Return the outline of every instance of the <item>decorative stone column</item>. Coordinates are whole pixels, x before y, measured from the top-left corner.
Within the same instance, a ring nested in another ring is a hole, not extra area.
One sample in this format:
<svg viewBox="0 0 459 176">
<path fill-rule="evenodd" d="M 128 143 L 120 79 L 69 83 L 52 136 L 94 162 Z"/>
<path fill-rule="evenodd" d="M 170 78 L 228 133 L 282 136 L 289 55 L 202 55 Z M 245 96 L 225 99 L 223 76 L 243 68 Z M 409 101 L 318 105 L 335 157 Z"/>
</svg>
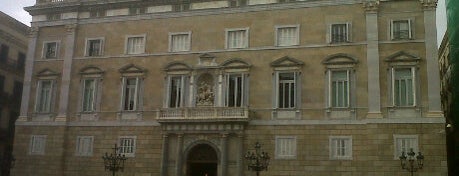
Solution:
<svg viewBox="0 0 459 176">
<path fill-rule="evenodd" d="M 167 176 L 168 159 L 169 147 L 169 143 L 168 134 L 166 133 L 167 134 L 163 134 L 162 149 L 161 164 L 161 168 L 160 175 L 163 176 Z"/>
<path fill-rule="evenodd" d="M 71 78 L 72 62 L 74 53 L 75 37 L 76 30 L 77 26 L 76 24 L 71 24 L 65 26 L 67 34 L 65 40 L 65 46 L 63 68 L 62 75 L 62 79 L 60 88 L 59 105 L 58 114 L 55 121 L 67 121 L 67 115 L 69 99 L 70 80 Z"/>
<path fill-rule="evenodd" d="M 177 150 L 176 155 L 177 153 L 176 166 L 176 176 L 182 176 L 182 168 L 183 158 L 182 154 L 183 142 L 183 134 L 178 134 L 177 137 Z"/>
<path fill-rule="evenodd" d="M 243 160 L 244 154 L 243 147 L 244 137 L 243 133 L 238 133 L 238 149 L 237 164 L 237 172 L 239 176 L 243 176 L 244 175 L 243 170 Z"/>
<path fill-rule="evenodd" d="M 221 156 L 220 160 L 221 166 L 221 176 L 226 176 L 227 174 L 227 169 L 228 165 L 227 162 L 228 158 L 227 160 L 227 147 L 228 135 L 227 133 L 223 133 L 222 135 L 221 133 L 221 142 L 220 140 L 221 146 Z"/>
<path fill-rule="evenodd" d="M 423 7 L 424 16 L 425 40 L 425 57 L 427 66 L 428 94 L 428 110 L 427 117 L 442 117 L 441 103 L 440 90 L 440 80 L 438 62 L 437 36 L 436 23 L 436 11 L 437 0 L 420 0 Z"/>
<path fill-rule="evenodd" d="M 365 11 L 366 19 L 366 25 L 367 51 L 367 65 L 368 71 L 367 75 L 368 85 L 368 111 L 367 118 L 382 118 L 381 110 L 380 95 L 380 82 L 379 59 L 379 55 L 378 22 L 378 16 L 379 0 L 369 1 L 363 2 L 363 7 Z"/>
<path fill-rule="evenodd" d="M 29 107 L 31 88 L 31 84 L 34 65 L 34 58 L 37 46 L 37 41 L 39 29 L 38 27 L 31 27 L 29 32 L 28 39 L 29 37 L 28 45 L 27 56 L 25 64 L 25 72 L 24 77 L 23 88 L 21 104 L 20 115 L 17 121 L 27 121 L 27 119 Z"/>
</svg>

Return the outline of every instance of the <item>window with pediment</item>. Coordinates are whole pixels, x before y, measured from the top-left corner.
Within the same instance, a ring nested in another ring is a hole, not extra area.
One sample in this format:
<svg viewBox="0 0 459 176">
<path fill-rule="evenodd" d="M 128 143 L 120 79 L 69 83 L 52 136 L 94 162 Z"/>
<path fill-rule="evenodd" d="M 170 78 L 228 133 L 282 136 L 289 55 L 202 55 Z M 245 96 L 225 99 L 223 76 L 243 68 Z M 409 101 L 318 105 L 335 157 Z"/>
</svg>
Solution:
<svg viewBox="0 0 459 176">
<path fill-rule="evenodd" d="M 49 69 L 44 69 L 37 74 L 36 96 L 35 105 L 35 112 L 41 114 L 48 114 L 53 112 L 54 110 L 55 101 L 56 97 L 57 81 L 59 74 Z"/>
<path fill-rule="evenodd" d="M 81 75 L 80 83 L 80 104 L 79 108 L 81 113 L 92 113 L 100 111 L 101 94 L 102 88 L 102 81 L 104 73 L 104 71 L 97 67 L 93 66 L 88 66 L 80 70 L 80 77 Z"/>
<path fill-rule="evenodd" d="M 224 79 L 223 86 L 223 105 L 226 107 L 243 107 L 247 106 L 248 102 L 249 86 L 249 70 L 251 65 L 245 62 L 240 59 L 231 59 L 221 64 L 224 71 L 223 74 L 223 81 Z"/>
<path fill-rule="evenodd" d="M 418 92 L 418 79 L 417 75 L 418 65 L 420 58 L 417 56 L 407 53 L 403 51 L 400 51 L 386 58 L 386 62 L 388 63 L 389 67 L 389 75 L 390 102 L 391 107 L 413 107 L 417 106 Z"/>
<path fill-rule="evenodd" d="M 304 64 L 303 62 L 293 58 L 286 56 L 271 63 L 271 67 L 272 67 L 274 71 L 273 76 L 273 108 L 276 110 L 272 113 L 274 118 L 295 118 L 300 117 L 299 109 L 301 108 L 301 69 Z"/>
<path fill-rule="evenodd" d="M 165 107 L 172 108 L 177 108 L 186 106 L 187 94 L 189 87 L 189 83 L 191 71 L 191 67 L 184 63 L 177 62 L 173 62 L 164 67 L 167 74 L 165 87 L 166 93 L 165 101 L 164 103 Z"/>
<path fill-rule="evenodd" d="M 355 71 L 354 67 L 359 62 L 354 57 L 343 53 L 340 53 L 329 56 L 323 60 L 322 64 L 324 64 L 326 70 L 325 75 L 325 79 L 326 104 L 328 116 L 332 118 L 340 118 L 353 117 L 353 109 L 355 105 Z"/>
<path fill-rule="evenodd" d="M 142 110 L 143 100 L 143 84 L 144 76 L 147 71 L 140 67 L 133 64 L 130 64 L 125 66 L 119 70 L 122 76 L 121 81 L 121 99 L 120 106 L 121 104 L 120 110 L 124 112 L 136 112 Z"/>
</svg>

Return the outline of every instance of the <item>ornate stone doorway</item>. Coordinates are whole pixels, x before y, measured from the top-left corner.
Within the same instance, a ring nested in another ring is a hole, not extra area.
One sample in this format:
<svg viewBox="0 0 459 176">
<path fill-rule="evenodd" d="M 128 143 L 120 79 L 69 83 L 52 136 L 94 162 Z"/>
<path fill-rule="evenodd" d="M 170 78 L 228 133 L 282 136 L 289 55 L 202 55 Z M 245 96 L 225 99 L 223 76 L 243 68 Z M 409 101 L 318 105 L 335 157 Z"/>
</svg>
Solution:
<svg viewBox="0 0 459 176">
<path fill-rule="evenodd" d="M 217 154 L 215 150 L 210 146 L 206 144 L 200 144 L 195 146 L 189 151 L 187 159 L 187 170 L 186 175 L 189 176 L 217 176 L 218 160 Z"/>
</svg>

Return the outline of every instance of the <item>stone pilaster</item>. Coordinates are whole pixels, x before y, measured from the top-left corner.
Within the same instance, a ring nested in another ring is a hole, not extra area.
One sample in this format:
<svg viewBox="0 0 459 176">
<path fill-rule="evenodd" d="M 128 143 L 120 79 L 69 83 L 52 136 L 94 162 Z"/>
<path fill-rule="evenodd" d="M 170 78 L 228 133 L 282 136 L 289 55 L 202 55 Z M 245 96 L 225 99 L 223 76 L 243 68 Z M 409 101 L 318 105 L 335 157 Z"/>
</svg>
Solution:
<svg viewBox="0 0 459 176">
<path fill-rule="evenodd" d="M 367 1 L 363 3 L 363 7 L 365 11 L 366 19 L 366 25 L 367 51 L 367 65 L 368 71 L 367 75 L 368 83 L 368 111 L 367 118 L 382 118 L 381 110 L 380 95 L 380 81 L 379 60 L 379 56 L 378 19 L 378 15 L 379 1 L 377 0 L 375 1 Z"/>
<path fill-rule="evenodd" d="M 34 58 L 37 46 L 37 41 L 39 29 L 38 27 L 31 27 L 29 33 L 29 38 L 28 45 L 27 56 L 25 64 L 25 70 L 23 86 L 22 100 L 21 103 L 20 115 L 17 121 L 27 121 L 29 107 L 31 88 L 31 84 L 33 71 L 34 63 Z"/>
<path fill-rule="evenodd" d="M 228 150 L 227 152 L 228 135 L 227 133 L 223 133 L 222 135 L 221 133 L 221 140 L 220 138 L 221 148 L 221 156 L 220 160 L 221 166 L 221 176 L 226 176 L 227 174 L 227 166 L 228 168 L 227 160 L 228 155 L 227 157 Z"/>
<path fill-rule="evenodd" d="M 167 176 L 167 172 L 169 151 L 169 143 L 168 134 L 163 134 L 162 146 L 161 161 L 161 168 L 160 175 L 163 176 Z"/>
<path fill-rule="evenodd" d="M 238 151 L 237 164 L 237 172 L 239 176 L 243 176 L 244 175 L 243 170 L 243 161 L 244 153 L 243 149 L 244 135 L 241 133 L 239 133 L 238 136 Z"/>
<path fill-rule="evenodd" d="M 75 39 L 77 25 L 75 24 L 70 24 L 72 25 L 67 25 L 65 26 L 67 34 L 65 39 L 64 58 L 62 75 L 62 79 L 60 88 L 59 105 L 58 114 L 56 118 L 56 121 L 67 121 L 67 115 L 69 99 L 69 94 L 71 74 L 74 51 Z"/>
<path fill-rule="evenodd" d="M 176 155 L 177 153 L 176 166 L 176 176 L 182 176 L 182 172 L 183 154 L 182 152 L 183 148 L 183 134 L 178 134 L 177 137 L 177 150 Z"/>
<path fill-rule="evenodd" d="M 425 50 L 426 54 L 425 57 L 427 66 L 428 92 L 428 110 L 427 117 L 442 117 L 441 103 L 440 90 L 440 80 L 438 62 L 437 58 L 438 54 L 436 32 L 437 34 L 436 25 L 436 11 L 437 0 L 420 0 L 423 7 L 424 14 L 425 42 Z"/>
</svg>

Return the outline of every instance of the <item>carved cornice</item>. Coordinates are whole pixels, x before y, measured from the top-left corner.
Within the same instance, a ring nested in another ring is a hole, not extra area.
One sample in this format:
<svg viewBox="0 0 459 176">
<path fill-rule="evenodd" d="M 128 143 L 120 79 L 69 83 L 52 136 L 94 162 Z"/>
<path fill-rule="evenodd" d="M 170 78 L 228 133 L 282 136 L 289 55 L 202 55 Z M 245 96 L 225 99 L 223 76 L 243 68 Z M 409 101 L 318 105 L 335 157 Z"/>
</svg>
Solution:
<svg viewBox="0 0 459 176">
<path fill-rule="evenodd" d="M 438 0 L 420 0 L 421 5 L 422 3 L 423 10 L 434 10 L 436 9 Z"/>
<path fill-rule="evenodd" d="M 28 34 L 30 38 L 34 38 L 38 36 L 39 28 L 40 27 L 31 27 L 28 32 Z"/>
<path fill-rule="evenodd" d="M 373 1 L 367 1 L 363 2 L 363 7 L 365 11 L 365 12 L 370 13 L 377 13 L 379 8 L 380 2 L 379 0 L 375 0 Z"/>
</svg>

